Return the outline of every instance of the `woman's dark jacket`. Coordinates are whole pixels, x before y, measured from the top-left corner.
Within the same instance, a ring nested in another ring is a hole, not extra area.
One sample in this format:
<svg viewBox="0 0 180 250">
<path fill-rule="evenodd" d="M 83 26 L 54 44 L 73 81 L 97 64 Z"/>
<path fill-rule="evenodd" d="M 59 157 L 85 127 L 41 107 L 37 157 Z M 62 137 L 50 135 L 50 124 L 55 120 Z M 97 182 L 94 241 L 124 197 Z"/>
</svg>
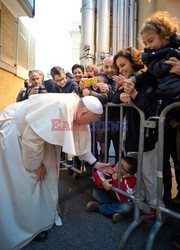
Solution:
<svg viewBox="0 0 180 250">
<path fill-rule="evenodd" d="M 142 57 L 143 61 L 148 68 L 149 71 L 157 78 L 158 86 L 157 92 L 158 96 L 158 99 L 166 100 L 175 98 L 176 97 L 180 95 L 180 76 L 177 75 L 169 72 L 172 67 L 173 66 L 164 63 L 164 61 L 169 59 L 171 57 L 175 57 L 180 60 L 180 52 L 176 49 L 179 45 L 179 40 L 175 43 L 170 44 L 174 47 L 167 47 L 157 50 L 145 49 L 143 54 Z"/>
<path fill-rule="evenodd" d="M 138 92 L 137 96 L 132 100 L 133 103 L 145 113 L 145 117 L 146 119 L 151 116 L 156 116 L 157 102 L 155 94 L 156 93 L 157 83 L 155 77 L 148 71 L 147 71 L 137 76 L 136 81 L 135 87 Z M 127 127 L 125 146 L 126 153 L 127 152 L 138 152 L 139 139 L 140 119 L 138 111 L 137 111 L 133 108 L 126 108 L 125 111 L 126 115 Z M 150 151 L 150 150 L 154 149 L 156 141 L 157 141 L 157 133 L 156 129 L 149 129 L 149 135 L 147 138 L 145 135 L 144 148 L 144 152 Z M 116 104 L 122 103 L 121 102 L 119 98 L 119 97 L 122 92 L 122 90 L 117 90 L 115 94 L 111 96 L 111 100 L 110 101 Z"/>
</svg>

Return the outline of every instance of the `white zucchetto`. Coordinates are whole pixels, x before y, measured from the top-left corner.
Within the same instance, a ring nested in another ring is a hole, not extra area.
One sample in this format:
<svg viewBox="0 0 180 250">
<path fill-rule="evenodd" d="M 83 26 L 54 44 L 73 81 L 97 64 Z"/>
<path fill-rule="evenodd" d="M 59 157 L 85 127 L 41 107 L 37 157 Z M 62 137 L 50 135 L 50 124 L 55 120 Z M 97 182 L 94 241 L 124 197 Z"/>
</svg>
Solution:
<svg viewBox="0 0 180 250">
<path fill-rule="evenodd" d="M 103 112 L 103 107 L 101 103 L 97 97 L 91 96 L 86 96 L 82 98 L 82 100 L 86 108 L 92 112 L 96 114 L 102 114 Z"/>
</svg>

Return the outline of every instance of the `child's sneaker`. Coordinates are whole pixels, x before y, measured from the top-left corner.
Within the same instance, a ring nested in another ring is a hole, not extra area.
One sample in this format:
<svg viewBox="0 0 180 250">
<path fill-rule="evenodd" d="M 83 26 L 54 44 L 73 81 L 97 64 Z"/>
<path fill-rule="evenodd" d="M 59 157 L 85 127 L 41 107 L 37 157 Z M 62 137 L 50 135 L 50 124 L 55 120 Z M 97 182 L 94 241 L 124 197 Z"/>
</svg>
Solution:
<svg viewBox="0 0 180 250">
<path fill-rule="evenodd" d="M 86 206 L 86 211 L 93 212 L 99 212 L 100 210 L 100 203 L 99 203 L 95 201 L 90 201 L 92 202 L 88 202 Z"/>
<path fill-rule="evenodd" d="M 128 216 L 129 215 L 125 214 L 116 213 L 114 214 L 113 215 L 112 219 L 114 223 L 117 223 L 121 221 L 126 219 Z"/>
</svg>

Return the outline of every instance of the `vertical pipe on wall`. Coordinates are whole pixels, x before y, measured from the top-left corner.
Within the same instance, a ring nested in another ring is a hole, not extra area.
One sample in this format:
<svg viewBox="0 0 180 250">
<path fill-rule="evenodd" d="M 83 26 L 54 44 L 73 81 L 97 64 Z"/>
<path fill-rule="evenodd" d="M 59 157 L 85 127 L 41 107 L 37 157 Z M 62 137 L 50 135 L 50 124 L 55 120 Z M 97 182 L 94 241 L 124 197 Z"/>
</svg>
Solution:
<svg viewBox="0 0 180 250">
<path fill-rule="evenodd" d="M 124 7 L 123 5 L 124 9 L 124 21 L 123 19 L 124 23 L 123 27 L 124 29 L 124 42 L 123 47 L 128 47 L 129 45 L 129 0 L 124 0 Z"/>
<path fill-rule="evenodd" d="M 112 29 L 112 49 L 113 55 L 115 55 L 117 51 L 117 36 L 118 30 L 117 31 L 118 16 L 118 2 L 117 0 L 113 0 L 113 15 L 112 22 L 113 20 Z"/>
<path fill-rule="evenodd" d="M 129 46 L 133 47 L 134 45 L 134 15 L 135 17 L 134 8 L 134 0 L 130 0 L 129 9 Z"/>
<path fill-rule="evenodd" d="M 82 0 L 82 6 L 81 10 L 82 14 L 81 23 L 81 43 L 80 54 L 81 64 L 86 65 L 94 63 L 94 58 L 95 48 L 94 49 L 95 40 L 95 0 Z"/>
<path fill-rule="evenodd" d="M 109 53 L 110 39 L 110 0 L 98 0 L 97 3 L 97 21 L 96 46 L 97 50 L 96 48 L 97 53 L 96 64 L 99 65 L 102 63 L 102 54 L 106 55 Z M 100 56 L 101 54 L 101 58 Z"/>
<path fill-rule="evenodd" d="M 136 35 L 137 29 L 137 1 L 135 0 L 130 0 L 129 9 L 129 46 L 134 47 L 136 47 L 136 37 L 137 33 Z"/>
<path fill-rule="evenodd" d="M 123 28 L 124 22 L 124 0 L 118 0 L 118 25 L 117 30 L 118 28 L 117 37 L 117 49 L 118 51 L 122 49 L 123 49 L 124 45 L 124 26 Z"/>
<path fill-rule="evenodd" d="M 137 0 L 134 0 L 134 30 L 133 39 L 134 43 L 133 41 L 134 47 L 137 47 L 138 36 L 137 31 L 137 21 L 138 15 L 137 10 L 138 12 L 137 4 L 138 6 Z"/>
<path fill-rule="evenodd" d="M 118 0 L 118 15 L 117 20 L 118 18 L 118 23 L 117 32 L 118 30 L 117 39 L 117 50 L 120 50 L 126 47 L 133 46 L 137 47 L 136 46 L 137 20 L 137 1 L 135 0 Z"/>
</svg>

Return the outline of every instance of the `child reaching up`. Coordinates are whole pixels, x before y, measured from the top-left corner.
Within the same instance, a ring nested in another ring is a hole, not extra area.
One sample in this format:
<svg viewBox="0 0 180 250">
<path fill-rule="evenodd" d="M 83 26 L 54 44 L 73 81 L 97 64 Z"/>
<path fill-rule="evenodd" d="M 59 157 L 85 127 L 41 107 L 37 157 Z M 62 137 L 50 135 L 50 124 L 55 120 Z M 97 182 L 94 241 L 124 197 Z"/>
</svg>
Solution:
<svg viewBox="0 0 180 250">
<path fill-rule="evenodd" d="M 86 206 L 86 210 L 90 212 L 98 212 L 105 215 L 112 215 L 113 222 L 116 223 L 123 219 L 133 211 L 133 202 L 128 198 L 111 190 L 111 187 L 118 187 L 118 162 L 114 167 L 114 174 L 111 176 L 106 176 L 99 171 L 94 171 L 93 175 L 95 183 L 97 187 L 93 191 L 93 198 L 97 201 L 88 202 Z M 121 176 L 120 183 L 120 189 L 134 196 L 136 185 L 136 178 L 134 175 L 137 170 L 137 161 L 133 158 L 128 156 L 124 156 L 121 160 L 122 169 L 120 175 Z"/>
</svg>

